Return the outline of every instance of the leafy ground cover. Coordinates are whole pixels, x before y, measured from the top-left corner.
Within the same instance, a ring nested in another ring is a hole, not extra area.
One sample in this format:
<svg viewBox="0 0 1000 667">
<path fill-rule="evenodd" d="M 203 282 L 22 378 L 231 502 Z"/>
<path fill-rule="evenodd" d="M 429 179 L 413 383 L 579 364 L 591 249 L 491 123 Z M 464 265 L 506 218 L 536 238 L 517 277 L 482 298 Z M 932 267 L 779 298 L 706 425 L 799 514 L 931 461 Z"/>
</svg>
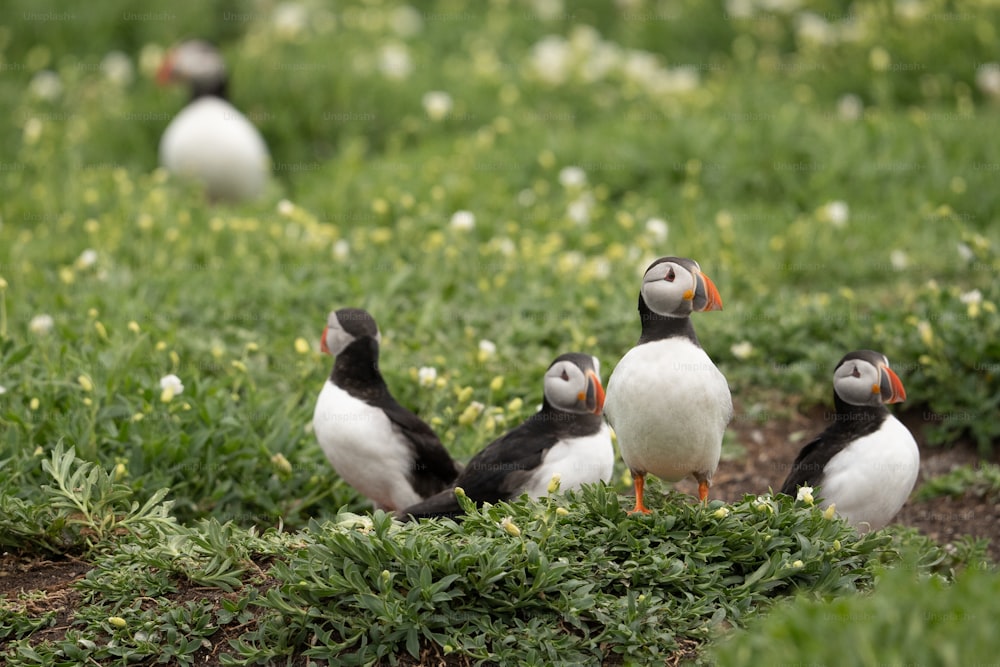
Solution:
<svg viewBox="0 0 1000 667">
<path fill-rule="evenodd" d="M 330 471 L 309 430 L 312 405 L 330 364 L 316 349 L 325 314 L 338 306 L 364 306 L 378 318 L 384 334 L 383 371 L 398 398 L 431 422 L 457 457 L 466 458 L 538 405 L 541 372 L 560 351 L 590 351 L 604 362 L 604 377 L 638 334 L 634 292 L 643 267 L 662 253 L 695 256 L 722 291 L 726 309 L 697 321 L 700 338 L 730 380 L 739 409 L 725 445 L 729 470 L 771 468 L 718 489 L 739 525 L 755 516 L 744 504 L 783 476 L 772 451 L 819 429 L 829 399 L 831 366 L 846 350 L 869 346 L 886 352 L 907 387 L 906 417 L 929 446 L 994 457 L 1000 350 L 996 161 L 987 140 L 998 128 L 997 9 L 985 3 L 868 5 L 731 2 L 721 8 L 694 2 L 442 2 L 426 6 L 389 2 L 314 4 L 151 3 L 141 12 L 112 0 L 76 11 L 55 4 L 13 1 L 0 10 L 0 184 L 0 543 L 13 554 L 9 569 L 41 557 L 91 566 L 84 582 L 57 589 L 77 606 L 63 615 L 36 599 L 42 589 L 5 588 L 3 625 L 9 656 L 67 641 L 102 662 L 147 653 L 184 635 L 186 656 L 233 652 L 208 639 L 209 628 L 230 627 L 240 655 L 251 656 L 277 637 L 294 653 L 342 650 L 375 660 L 379 641 L 412 658 L 410 635 L 386 637 L 381 625 L 333 627 L 321 610 L 380 582 L 382 569 L 365 570 L 334 593 L 296 588 L 310 549 L 328 559 L 332 547 L 397 548 L 382 518 L 367 532 L 328 528 L 344 512 L 365 513 L 365 504 Z M 186 95 L 154 87 L 150 76 L 165 46 L 194 34 L 218 40 L 232 68 L 232 100 L 261 128 L 273 155 L 275 183 L 265 200 L 236 207 L 209 207 L 198 192 L 155 169 L 158 137 Z M 560 601 L 588 598 L 593 617 L 533 601 L 574 656 L 618 655 L 636 661 L 697 653 L 710 623 L 743 625 L 743 612 L 771 605 L 720 578 L 700 608 L 667 639 L 642 624 L 603 638 L 596 626 L 614 617 L 629 628 L 636 601 L 619 581 L 586 591 L 557 588 Z M 451 645 L 462 658 L 528 655 L 489 639 L 523 618 L 498 613 L 494 628 L 475 626 L 476 639 L 436 641 L 440 619 L 408 616 L 422 651 Z M 836 536 L 846 553 L 819 560 L 860 588 L 871 587 L 874 549 Z M 491 513 L 454 538 L 493 544 L 525 573 L 536 567 L 494 524 L 504 517 Z M 553 538 L 546 565 L 584 583 L 590 561 L 594 557 Z M 566 509 L 611 532 L 615 504 L 594 494 L 566 499 Z M 709 514 L 670 496 L 663 508 L 691 534 L 705 533 Z M 955 473 L 927 486 L 973 496 L 995 480 L 983 473 Z M 692 559 L 696 540 L 671 557 L 674 533 L 665 515 L 650 526 L 662 558 Z M 689 595 L 649 589 L 643 602 L 679 613 Z M 150 581 L 112 582 L 105 573 L 147 570 L 152 556 L 163 560 Z M 842 593 L 809 577 L 770 592 Z M 401 533 L 421 546 L 457 528 L 435 526 Z M 773 527 L 785 539 L 813 515 L 801 508 Z M 388 568 L 396 596 L 425 576 Z M 979 505 L 972 516 L 941 510 L 952 525 L 984 523 Z M 524 543 L 543 544 L 533 520 L 519 514 Z M 468 581 L 453 580 L 436 593 L 469 598 Z M 808 563 L 795 543 L 772 553 Z M 731 551 L 736 532 L 707 533 Z M 732 566 L 737 578 L 761 564 Z M 437 585 L 454 572 L 430 570 Z"/>
</svg>

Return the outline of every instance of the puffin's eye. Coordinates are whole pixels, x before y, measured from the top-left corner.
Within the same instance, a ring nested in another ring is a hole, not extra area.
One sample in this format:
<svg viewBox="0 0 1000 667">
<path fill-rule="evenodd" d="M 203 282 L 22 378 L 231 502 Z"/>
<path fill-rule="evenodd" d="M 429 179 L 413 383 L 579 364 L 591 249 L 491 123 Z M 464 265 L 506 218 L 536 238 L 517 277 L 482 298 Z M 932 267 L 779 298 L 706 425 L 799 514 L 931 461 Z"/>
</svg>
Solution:
<svg viewBox="0 0 1000 667">
<path fill-rule="evenodd" d="M 665 281 L 669 282 L 673 282 L 675 279 L 675 272 L 673 267 L 670 267 L 664 279 Z"/>
<path fill-rule="evenodd" d="M 564 369 L 561 374 L 561 379 L 564 381 L 569 381 L 569 377 L 568 374 L 565 369 Z"/>
<path fill-rule="evenodd" d="M 858 366 L 855 366 L 852 371 L 851 375 L 853 376 L 851 377 L 859 378 L 861 374 L 860 373 L 857 367 Z"/>
</svg>

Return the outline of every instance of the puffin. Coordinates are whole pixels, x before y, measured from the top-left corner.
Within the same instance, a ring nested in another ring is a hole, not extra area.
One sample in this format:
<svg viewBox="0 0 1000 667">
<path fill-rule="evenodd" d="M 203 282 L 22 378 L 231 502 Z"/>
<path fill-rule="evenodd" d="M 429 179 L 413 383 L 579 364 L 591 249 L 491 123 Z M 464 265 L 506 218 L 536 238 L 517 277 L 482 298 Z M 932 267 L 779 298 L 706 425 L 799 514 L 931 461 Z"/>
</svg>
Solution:
<svg viewBox="0 0 1000 667">
<path fill-rule="evenodd" d="M 345 308 L 330 313 L 321 340 L 321 350 L 336 357 L 333 368 L 318 397 L 313 415 L 313 429 L 320 447 L 335 470 L 349 485 L 371 500 L 376 508 L 391 511 L 403 509 L 431 496 L 452 485 L 461 469 L 446 450 L 433 430 L 417 416 L 399 404 L 391 394 L 379 369 L 380 332 L 374 318 L 365 309 Z"/>
<path fill-rule="evenodd" d="M 906 397 L 904 386 L 884 354 L 870 350 L 858 350 L 846 354 L 836 366 L 833 376 L 835 411 L 833 422 L 819 435 L 802 448 L 781 488 L 782 493 L 795 496 L 800 486 L 819 486 L 824 508 L 834 505 L 837 513 L 861 533 L 881 529 L 897 514 L 911 493 L 918 475 L 920 462 L 919 449 L 911 433 L 885 406 L 904 401 Z"/>
<path fill-rule="evenodd" d="M 600 378 L 600 363 L 594 356 L 581 353 L 566 353 L 557 357 L 548 368 L 543 378 L 543 402 L 541 408 L 524 422 L 490 443 L 469 461 L 453 486 L 462 488 L 466 495 L 478 504 L 512 500 L 524 494 L 534 498 L 546 495 L 554 476 L 558 475 L 561 489 L 575 489 L 586 483 L 609 482 L 612 476 L 615 457 L 609 429 L 602 416 L 605 394 Z M 410 507 L 396 515 L 402 520 L 459 515 L 461 510 L 452 487 Z"/>
<path fill-rule="evenodd" d="M 645 271 L 639 292 L 638 307 L 641 324 L 641 334 L 637 344 L 627 352 L 614 369 L 608 383 L 605 415 L 615 432 L 622 457 L 632 476 L 635 490 L 635 506 L 630 514 L 651 512 L 643 502 L 645 479 L 648 472 L 672 483 L 692 475 L 698 483 L 699 500 L 705 502 L 720 458 L 723 435 L 733 413 L 731 393 L 726 379 L 702 348 L 690 319 L 692 313 L 722 309 L 722 299 L 715 285 L 693 259 L 668 256 L 654 260 Z"/>
<path fill-rule="evenodd" d="M 192 96 L 190 102 L 173 118 L 162 135 L 159 147 L 159 159 L 162 166 L 172 174 L 193 179 L 203 184 L 209 200 L 236 202 L 250 200 L 262 194 L 269 179 L 270 157 L 266 144 L 255 126 L 227 100 L 228 77 L 222 56 L 212 44 L 202 40 L 190 40 L 181 43 L 168 52 L 157 73 L 157 80 L 160 85 L 176 82 L 189 85 Z"/>
</svg>

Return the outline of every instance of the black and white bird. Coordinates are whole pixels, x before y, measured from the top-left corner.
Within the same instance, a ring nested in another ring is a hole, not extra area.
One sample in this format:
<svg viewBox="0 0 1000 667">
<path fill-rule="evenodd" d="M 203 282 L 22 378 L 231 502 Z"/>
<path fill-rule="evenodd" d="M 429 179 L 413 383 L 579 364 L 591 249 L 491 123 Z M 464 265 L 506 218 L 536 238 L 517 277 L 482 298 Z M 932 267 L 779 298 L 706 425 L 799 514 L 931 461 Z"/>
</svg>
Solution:
<svg viewBox="0 0 1000 667">
<path fill-rule="evenodd" d="M 906 396 L 902 382 L 889 365 L 888 359 L 881 353 L 869 350 L 858 350 L 845 355 L 836 366 L 833 378 L 835 408 L 834 421 L 817 437 L 803 447 L 781 489 L 782 493 L 795 496 L 801 486 L 819 487 L 824 507 L 835 506 L 835 511 L 861 532 L 879 529 L 887 525 L 903 506 L 914 486 L 919 472 L 920 457 L 917 445 L 910 431 L 889 412 L 885 405 L 904 401 Z"/>
<path fill-rule="evenodd" d="M 678 481 L 691 475 L 698 481 L 700 500 L 705 501 L 720 458 L 722 439 L 733 410 L 730 390 L 726 379 L 701 347 L 690 319 L 690 313 L 722 309 L 722 301 L 717 288 L 694 260 L 677 257 L 663 257 L 650 264 L 643 277 L 638 304 L 641 322 L 641 335 L 636 346 L 629 350 L 615 368 L 609 380 L 605 413 L 616 435 L 623 459 L 633 477 L 636 499 L 634 512 L 649 513 L 643 502 L 645 478 L 649 472 L 667 481 Z"/>
<path fill-rule="evenodd" d="M 380 333 L 373 317 L 362 309 L 347 308 L 331 312 L 320 343 L 322 351 L 335 356 L 333 369 L 319 396 L 314 411 L 313 428 L 320 446 L 337 473 L 361 494 L 372 500 L 376 507 L 388 511 L 403 509 L 448 487 L 454 482 L 460 470 L 431 428 L 393 398 L 379 370 Z"/>
<path fill-rule="evenodd" d="M 269 179 L 270 157 L 266 144 L 255 126 L 226 99 L 228 78 L 223 57 L 212 44 L 202 40 L 189 40 L 181 43 L 168 52 L 157 74 L 159 84 L 174 82 L 189 85 L 192 95 L 191 100 L 166 128 L 159 145 L 160 164 L 172 174 L 194 179 L 202 183 L 211 201 L 239 201 L 252 199 L 263 193 Z"/>
<path fill-rule="evenodd" d="M 599 361 L 588 354 L 567 353 L 556 358 L 544 375 L 544 396 L 541 409 L 520 425 L 489 444 L 471 459 L 454 484 L 477 504 L 510 500 L 526 493 L 530 497 L 544 497 L 554 476 L 558 474 L 560 489 L 575 489 L 584 484 L 611 480 L 614 464 L 614 453 L 609 430 L 602 416 L 604 392 L 599 375 Z M 453 489 L 448 489 L 399 513 L 402 519 L 457 515 L 461 510 Z"/>
</svg>

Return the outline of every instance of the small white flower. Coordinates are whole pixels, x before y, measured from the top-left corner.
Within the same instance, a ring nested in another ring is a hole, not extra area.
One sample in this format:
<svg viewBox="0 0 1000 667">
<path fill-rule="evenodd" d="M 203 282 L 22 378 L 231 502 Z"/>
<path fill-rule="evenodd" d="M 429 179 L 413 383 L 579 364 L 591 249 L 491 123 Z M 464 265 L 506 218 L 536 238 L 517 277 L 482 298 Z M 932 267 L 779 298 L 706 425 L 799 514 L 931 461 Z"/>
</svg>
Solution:
<svg viewBox="0 0 1000 667">
<path fill-rule="evenodd" d="M 646 231 L 656 243 L 664 243 L 667 239 L 669 231 L 669 227 L 667 222 L 660 218 L 651 218 L 646 221 L 645 226 Z"/>
<path fill-rule="evenodd" d="M 381 49 L 379 60 L 379 70 L 388 78 L 396 80 L 402 80 L 409 76 L 413 68 L 412 60 L 408 50 L 403 44 L 387 44 Z"/>
<path fill-rule="evenodd" d="M 959 256 L 965 261 L 970 261 L 974 259 L 975 255 L 971 248 L 965 243 L 959 242 L 957 245 L 957 249 Z"/>
<path fill-rule="evenodd" d="M 295 205 L 290 201 L 286 199 L 281 199 L 277 205 L 277 210 L 279 214 L 286 217 L 290 217 L 294 213 L 295 209 Z"/>
<path fill-rule="evenodd" d="M 60 77 L 56 72 L 49 70 L 41 70 L 34 75 L 29 84 L 29 89 L 32 95 L 41 99 L 51 101 L 57 98 L 61 95 L 63 88 Z"/>
<path fill-rule="evenodd" d="M 418 371 L 418 383 L 423 387 L 431 387 L 434 385 L 437 378 L 437 372 L 435 367 L 425 367 L 420 368 Z"/>
<path fill-rule="evenodd" d="M 982 302 L 983 298 L 979 289 L 974 289 L 960 295 L 960 301 L 965 304 L 978 304 Z"/>
<path fill-rule="evenodd" d="M 472 212 L 464 210 L 454 212 L 450 220 L 450 225 L 453 229 L 464 230 L 472 230 L 475 226 L 475 216 Z"/>
<path fill-rule="evenodd" d="M 812 505 L 814 501 L 813 492 L 813 488 L 808 486 L 800 486 L 796 496 L 796 500 L 800 502 L 804 502 L 809 505 Z"/>
<path fill-rule="evenodd" d="M 183 393 L 184 386 L 179 377 L 174 374 L 168 374 L 160 379 L 159 383 L 162 390 L 170 390 L 173 396 Z"/>
<path fill-rule="evenodd" d="M 100 68 L 106 79 L 120 87 L 128 86 L 134 79 L 134 67 L 128 55 L 117 49 L 106 54 L 100 64 Z"/>
<path fill-rule="evenodd" d="M 422 102 L 425 111 L 430 119 L 434 121 L 441 121 L 451 113 L 453 106 L 453 102 L 452 98 L 447 92 L 439 91 L 431 91 L 424 94 Z"/>
<path fill-rule="evenodd" d="M 296 37 L 305 29 L 309 22 L 309 17 L 306 7 L 298 3 L 292 2 L 286 2 L 275 7 L 272 16 L 272 23 L 277 33 L 281 36 L 287 39 L 292 39 Z"/>
<path fill-rule="evenodd" d="M 753 508 L 758 511 L 763 511 L 774 512 L 774 507 L 771 498 L 765 495 L 760 495 L 752 503 Z"/>
<path fill-rule="evenodd" d="M 348 258 L 350 251 L 350 245 L 348 241 L 344 239 L 340 239 L 334 243 L 332 251 L 335 258 L 342 261 Z"/>
<path fill-rule="evenodd" d="M 26 144 L 32 145 L 37 142 L 41 135 L 43 128 L 43 124 L 41 120 L 35 117 L 31 117 L 26 120 L 23 129 L 23 138 Z"/>
<path fill-rule="evenodd" d="M 908 264 L 908 256 L 904 251 L 896 249 L 890 253 L 890 262 L 893 268 L 898 271 L 906 268 Z"/>
<path fill-rule="evenodd" d="M 521 206 L 526 208 L 535 204 L 537 198 L 535 192 L 529 188 L 521 190 L 517 195 L 517 203 Z"/>
<path fill-rule="evenodd" d="M 48 314 L 41 314 L 33 317 L 29 323 L 29 330 L 36 335 L 46 335 L 51 332 L 54 326 L 54 320 L 52 316 Z"/>
<path fill-rule="evenodd" d="M 7 388 L 2 385 L 0 385 L 0 395 L 6 394 L 7 392 Z"/>
<path fill-rule="evenodd" d="M 559 173 L 558 178 L 561 185 L 568 189 L 577 189 L 583 187 L 587 181 L 587 177 L 585 172 L 582 168 L 575 166 L 564 167 Z"/>
<path fill-rule="evenodd" d="M 862 116 L 864 108 L 861 98 L 854 94 L 849 93 L 842 96 L 838 99 L 837 106 L 837 113 L 840 118 L 844 120 L 858 120 Z"/>
<path fill-rule="evenodd" d="M 495 343 L 486 339 L 484 339 L 479 341 L 478 347 L 480 355 L 488 358 L 495 355 L 497 348 Z"/>
<path fill-rule="evenodd" d="M 572 221 L 581 225 L 588 223 L 590 220 L 590 211 L 593 204 L 593 199 L 588 196 L 582 196 L 569 203 L 567 210 L 567 217 Z"/>
<path fill-rule="evenodd" d="M 828 203 L 824 208 L 825 216 L 834 227 L 842 227 L 847 223 L 849 216 L 849 207 L 847 203 L 843 201 L 838 200 Z"/>
<path fill-rule="evenodd" d="M 571 50 L 566 40 L 562 36 L 548 35 L 532 47 L 531 61 L 532 69 L 544 82 L 554 85 L 562 84 L 568 76 L 571 63 Z"/>
<path fill-rule="evenodd" d="M 754 350 L 752 343 L 745 340 L 731 346 L 730 351 L 737 359 L 744 360 L 750 357 Z"/>
<path fill-rule="evenodd" d="M 994 62 L 980 65 L 977 69 L 975 77 L 976 84 L 984 94 L 994 97 L 1000 97 L 1000 64 Z"/>
<path fill-rule="evenodd" d="M 92 249 L 85 249 L 80 255 L 75 262 L 75 265 L 80 269 L 85 269 L 94 265 L 98 258 L 98 253 Z"/>
</svg>

